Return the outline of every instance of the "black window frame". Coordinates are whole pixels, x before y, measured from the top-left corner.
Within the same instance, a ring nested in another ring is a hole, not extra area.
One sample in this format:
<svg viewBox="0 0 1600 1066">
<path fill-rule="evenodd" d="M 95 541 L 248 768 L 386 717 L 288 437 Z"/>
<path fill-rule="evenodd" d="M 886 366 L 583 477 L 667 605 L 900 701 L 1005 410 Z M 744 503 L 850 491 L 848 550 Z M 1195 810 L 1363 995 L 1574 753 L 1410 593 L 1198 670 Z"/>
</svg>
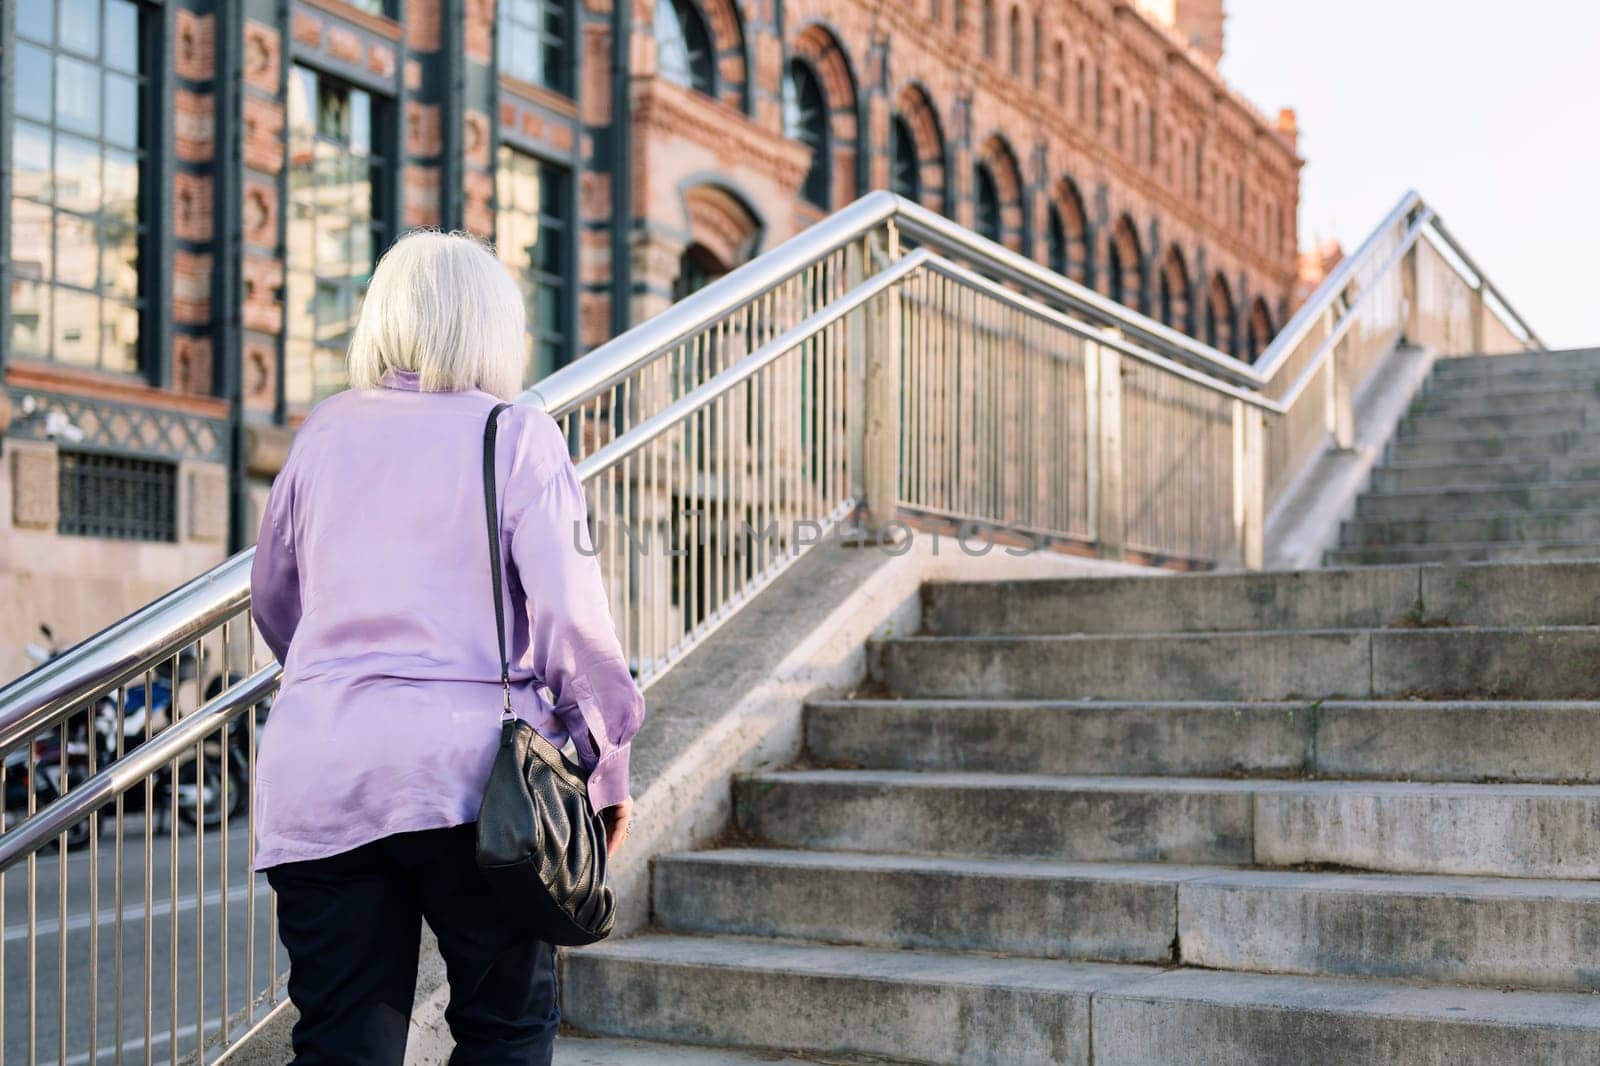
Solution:
<svg viewBox="0 0 1600 1066">
<path fill-rule="evenodd" d="M 974 214 L 974 231 L 997 243 L 1001 243 L 1003 234 L 1003 210 L 1001 205 L 998 180 L 991 165 L 981 160 L 974 165 L 974 187 L 973 192 Z"/>
<path fill-rule="evenodd" d="M 897 113 L 891 116 L 890 133 L 890 184 L 892 192 L 919 204 L 922 199 L 921 161 L 918 155 L 916 141 L 910 122 L 904 115 Z"/>
<path fill-rule="evenodd" d="M 575 94 L 575 56 L 572 42 L 576 17 L 571 0 L 498 0 L 495 23 L 497 70 L 523 82 L 539 86 L 569 97 Z M 518 64 L 515 48 L 523 34 L 536 42 L 537 68 Z M 531 23 L 522 16 L 525 7 L 530 7 L 536 15 Z"/>
<path fill-rule="evenodd" d="M 367 130 L 368 242 L 371 263 L 358 287 L 349 327 L 353 331 L 373 270 L 398 230 L 394 186 L 402 167 L 393 130 L 396 101 L 384 93 L 299 56 L 290 63 L 284 92 L 286 105 L 293 90 L 293 82 L 302 71 L 315 79 L 318 94 L 313 102 L 313 147 L 327 141 L 348 156 L 350 145 L 326 134 L 322 127 L 322 87 L 326 82 L 351 93 L 362 93 L 368 100 Z M 293 235 L 297 190 L 295 183 L 297 132 L 287 114 L 284 135 L 288 158 L 285 170 L 284 345 L 282 392 L 287 410 L 303 412 L 347 386 L 320 393 L 317 387 L 316 350 L 320 348 L 338 352 L 341 361 L 347 359 L 350 331 L 330 343 L 320 343 L 313 328 L 310 338 L 312 396 L 308 399 L 289 394 L 296 343 L 302 339 L 295 331 L 292 275 L 296 273 Z M 312 299 L 324 279 L 314 254 L 309 269 L 313 284 Z M 317 158 L 314 153 L 310 164 L 315 177 Z M 314 325 L 316 314 L 314 306 L 308 310 Z"/>
<path fill-rule="evenodd" d="M 128 0 L 138 24 L 133 71 L 109 66 L 105 54 L 110 25 L 104 0 L 97 5 L 100 24 L 99 56 L 92 58 L 65 45 L 61 38 L 59 4 L 54 5 L 50 42 L 19 35 L 16 3 L 0 14 L 0 135 L 0 155 L 9 164 L 0 169 L 0 368 L 13 361 L 85 371 L 118 379 L 155 383 L 165 363 L 161 340 L 166 287 L 162 279 L 168 267 L 162 228 L 154 223 L 162 214 L 164 182 L 170 180 L 170 162 L 163 148 L 168 118 L 161 102 L 170 88 L 171 73 L 165 62 L 169 6 L 162 0 Z M 51 334 L 45 354 L 18 354 L 11 340 L 15 313 L 12 286 L 25 278 L 15 270 L 13 259 L 14 146 L 18 121 L 44 130 L 50 143 L 50 173 L 56 173 L 55 142 L 58 134 L 93 143 L 99 154 L 108 150 L 131 153 L 135 159 L 134 244 L 138 276 L 132 301 L 105 295 L 106 238 L 97 225 L 95 287 L 55 282 L 57 212 L 98 221 L 105 218 L 103 187 L 99 207 L 91 215 L 57 206 L 53 190 L 48 202 L 28 198 L 49 211 L 50 276 L 25 280 L 42 280 L 51 297 Z M 95 66 L 101 115 L 99 133 L 93 136 L 59 124 L 55 111 L 55 62 L 63 53 L 68 59 Z M 57 287 L 92 296 L 96 299 L 96 358 L 93 365 L 62 359 L 56 353 L 54 291 Z M 16 114 L 15 67 L 20 43 L 46 51 L 51 60 L 50 120 Z M 139 90 L 132 147 L 107 140 L 105 125 L 106 74 L 132 78 Z M 109 301 L 129 306 L 139 326 L 131 367 L 105 366 L 104 304 Z"/>
<path fill-rule="evenodd" d="M 497 149 L 495 161 L 496 197 L 496 251 L 522 292 L 527 319 L 525 327 L 532 346 L 525 356 L 523 376 L 525 385 L 533 385 L 543 374 L 560 369 L 574 359 L 577 351 L 575 310 L 577 219 L 573 208 L 576 177 L 570 164 L 552 159 L 502 140 Z M 534 218 L 541 235 L 552 231 L 560 237 L 555 244 L 553 263 L 530 262 L 529 269 L 541 292 L 553 293 L 554 324 L 540 320 L 526 284 L 528 279 L 517 274 L 516 265 L 506 259 L 508 238 L 501 226 L 512 212 L 526 209 L 507 202 L 503 177 L 508 162 L 530 164 L 538 170 L 539 203 L 534 206 Z M 544 351 L 553 353 L 550 367 L 541 366 Z M 548 209 L 552 203 L 558 205 L 556 214 Z"/>
<path fill-rule="evenodd" d="M 812 148 L 812 158 L 801 187 L 802 198 L 811 205 L 828 211 L 832 205 L 833 161 L 831 114 L 821 76 L 812 63 L 800 56 L 793 56 L 789 61 L 784 83 L 785 93 L 784 123 L 786 136 Z M 805 98 L 814 94 L 817 106 L 809 110 Z"/>
<path fill-rule="evenodd" d="M 653 30 L 657 44 L 657 68 L 662 77 L 671 82 L 716 100 L 720 91 L 716 42 L 705 14 L 693 0 L 655 0 Z M 665 60 L 668 46 L 682 42 L 681 70 L 676 65 L 670 71 Z M 676 40 L 663 37 L 669 27 L 662 22 L 670 17 L 670 27 L 676 29 Z"/>
</svg>

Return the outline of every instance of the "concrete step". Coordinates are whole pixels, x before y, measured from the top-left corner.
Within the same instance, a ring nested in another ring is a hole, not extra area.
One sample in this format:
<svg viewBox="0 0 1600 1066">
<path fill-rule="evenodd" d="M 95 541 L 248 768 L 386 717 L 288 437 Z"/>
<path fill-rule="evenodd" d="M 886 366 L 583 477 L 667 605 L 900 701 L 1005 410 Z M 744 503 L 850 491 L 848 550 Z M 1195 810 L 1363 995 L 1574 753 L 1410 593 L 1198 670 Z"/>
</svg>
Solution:
<svg viewBox="0 0 1600 1066">
<path fill-rule="evenodd" d="M 1182 880 L 1175 885 L 1180 956 L 1186 965 L 1225 970 L 1378 978 L 1577 991 L 1600 990 L 1600 973 L 1592 964 L 1600 944 L 1600 885 L 1595 882 L 1255 870 L 1229 872 Z"/>
<path fill-rule="evenodd" d="M 1457 625 L 1600 624 L 1600 599 L 1591 592 L 1600 582 L 1600 565 L 1548 563 L 1519 566 L 1405 567 L 1167 576 L 1154 586 L 1148 576 L 979 582 L 928 582 L 923 589 L 923 634 L 936 636 L 1110 634 L 1380 627 L 1425 610 L 1427 617 L 1447 617 Z"/>
<path fill-rule="evenodd" d="M 1442 513 L 1424 518 L 1361 518 L 1343 523 L 1340 535 L 1341 547 L 1352 548 L 1403 545 L 1541 541 L 1594 541 L 1600 548 L 1600 509 L 1568 511 L 1541 511 L 1529 513 L 1455 514 Z"/>
<path fill-rule="evenodd" d="M 1406 416 L 1397 429 L 1397 439 L 1405 441 L 1451 439 L 1467 436 L 1513 436 L 1559 432 L 1577 432 L 1600 429 L 1600 416 L 1591 418 L 1582 402 L 1575 402 L 1557 409 L 1480 414 L 1476 415 L 1423 414 Z"/>
<path fill-rule="evenodd" d="M 1425 518 L 1435 515 L 1509 513 L 1529 513 L 1543 511 L 1569 511 L 1600 507 L 1600 479 L 1511 486 L 1471 486 L 1447 489 L 1429 489 L 1401 492 L 1367 492 L 1359 498 L 1355 514 L 1360 517 Z"/>
<path fill-rule="evenodd" d="M 1591 541 L 1524 541 L 1510 543 L 1502 542 L 1459 543 L 1444 545 L 1397 545 L 1333 550 L 1326 553 L 1325 558 L 1329 566 L 1365 566 L 1428 563 L 1479 563 L 1545 561 L 1576 561 L 1600 559 L 1600 546 Z"/>
<path fill-rule="evenodd" d="M 1540 459 L 1550 456 L 1579 453 L 1593 454 L 1600 450 L 1600 433 L 1586 433 L 1579 431 L 1538 432 L 1523 436 L 1486 436 L 1480 435 L 1442 436 L 1424 440 L 1391 439 L 1387 449 L 1388 461 L 1396 463 L 1469 461 L 1500 458 L 1523 458 Z"/>
<path fill-rule="evenodd" d="M 1432 701 L 1174 702 L 1165 703 L 920 700 L 841 700 L 812 702 L 805 711 L 806 751 L 816 762 L 874 769 L 1171 776 L 1255 775 L 1447 781 L 1600 782 L 1600 702 L 1436 702 Z"/>
<path fill-rule="evenodd" d="M 933 949 L 1107 962 L 1193 965 L 1217 969 L 1583 990 L 1600 988 L 1593 960 L 1600 947 L 1600 884 L 1584 881 L 1242 870 L 1180 865 L 1025 862 L 742 848 L 667 856 L 657 860 L 654 900 L 657 921 L 669 931 L 771 937 L 910 949 Z"/>
<path fill-rule="evenodd" d="M 1600 373 L 1585 386 L 1564 384 L 1530 388 L 1447 389 L 1443 391 L 1425 391 L 1414 399 L 1410 409 L 1410 415 L 1444 415 L 1473 416 L 1507 413 L 1541 412 L 1565 409 L 1581 403 L 1592 415 L 1600 401 Z"/>
<path fill-rule="evenodd" d="M 1541 878 L 1600 877 L 1600 787 L 1568 785 L 1263 780 L 883 771 L 808 770 L 755 773 L 735 780 L 735 813 L 740 827 L 773 846 L 843 851 L 1087 862 L 1158 862 L 1289 867 L 1309 864 L 1388 872 Z"/>
<path fill-rule="evenodd" d="M 1463 1066 L 1467 1065 L 1591 1066 L 1600 1043 L 1600 998 L 1586 993 L 1510 992 L 1482 989 L 1419 986 L 1387 981 L 1228 973 L 1180 969 L 1098 993 L 1093 1006 L 1095 1066 Z"/>
<path fill-rule="evenodd" d="M 1567 388 L 1580 391 L 1592 388 L 1600 378 L 1600 369 L 1549 366 L 1521 369 L 1499 369 L 1489 366 L 1481 369 L 1456 371 L 1442 371 L 1431 376 L 1425 386 L 1425 395 L 1475 392 L 1522 391 L 1549 388 Z"/>
<path fill-rule="evenodd" d="M 1117 636 L 913 637 L 875 641 L 869 646 L 872 676 L 905 697 L 1154 700 L 1263 700 L 1437 695 L 1511 699 L 1592 698 L 1600 694 L 1600 627 L 1549 627 L 1545 628 L 1433 628 Z"/>
<path fill-rule="evenodd" d="M 757 1050 L 739 1050 L 698 1045 L 672 1044 L 617 1038 L 589 1037 L 564 1034 L 556 1042 L 552 1066 L 770 1066 L 775 1063 L 841 1063 L 840 1059 L 832 1058 L 825 1060 L 807 1057 L 794 1053 Z"/>
<path fill-rule="evenodd" d="M 1592 1066 L 1600 1037 L 1600 998 L 1589 994 L 1417 986 L 1399 981 L 1218 972 L 1183 968 L 1161 972 L 1146 967 L 827 946 L 730 937 L 644 936 L 569 952 L 563 958 L 564 1003 L 568 1022 L 583 1031 L 744 1048 L 804 1048 L 815 1058 L 865 1054 L 919 1063 L 989 1066 L 1232 1066 L 1459 1066 L 1464 1063 Z"/>
<path fill-rule="evenodd" d="M 653 891 L 656 922 L 669 931 L 778 937 L 889 948 L 951 950 L 1113 962 L 1165 964 L 1173 962 L 1177 882 L 1222 870 L 1196 866 L 1005 861 L 773 849 L 742 848 L 662 856 L 655 861 Z"/>
<path fill-rule="evenodd" d="M 1521 352 L 1499 355 L 1477 355 L 1439 359 L 1434 363 L 1432 374 L 1436 378 L 1493 373 L 1556 370 L 1600 373 L 1600 348 L 1575 348 L 1558 350 Z"/>
<path fill-rule="evenodd" d="M 1469 461 L 1388 463 L 1373 469 L 1371 489 L 1376 492 L 1402 492 L 1488 486 L 1502 487 L 1553 481 L 1576 481 L 1600 479 L 1600 453 L 1581 454 L 1517 459 L 1488 459 Z"/>
<path fill-rule="evenodd" d="M 581 1031 L 659 1041 L 727 1045 L 750 1048 L 804 1048 L 809 1055 L 862 1054 L 922 1063 L 987 1066 L 1090 1063 L 1090 997 L 1155 973 L 1144 967 L 832 946 L 744 938 L 649 935 L 584 948 L 565 954 L 563 979 L 566 1019 Z"/>
</svg>

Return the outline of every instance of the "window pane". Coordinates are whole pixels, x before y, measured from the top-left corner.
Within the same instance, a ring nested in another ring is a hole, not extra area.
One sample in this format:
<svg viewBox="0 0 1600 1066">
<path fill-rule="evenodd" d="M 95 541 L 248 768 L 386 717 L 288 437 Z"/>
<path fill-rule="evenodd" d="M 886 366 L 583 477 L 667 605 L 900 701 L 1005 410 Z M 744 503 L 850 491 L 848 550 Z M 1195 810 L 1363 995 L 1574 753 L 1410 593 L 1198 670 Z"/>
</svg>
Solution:
<svg viewBox="0 0 1600 1066">
<path fill-rule="evenodd" d="M 58 0 L 60 7 L 59 29 L 61 46 L 92 59 L 99 57 L 100 29 L 99 14 L 100 0 Z"/>
<path fill-rule="evenodd" d="M 11 284 L 11 338 L 12 350 L 19 355 L 37 358 L 48 358 L 50 354 L 50 286 L 41 281 L 13 280 Z"/>
<path fill-rule="evenodd" d="M 50 139 L 48 131 L 28 123 L 16 122 L 12 132 L 12 156 L 14 163 L 13 191 L 19 195 L 46 201 L 51 197 L 50 178 Z"/>
<path fill-rule="evenodd" d="M 56 142 L 54 188 L 58 204 L 80 213 L 89 214 L 97 212 L 101 205 L 101 154 L 96 144 L 79 138 L 57 134 Z"/>
<path fill-rule="evenodd" d="M 129 300 L 137 299 L 139 286 L 137 230 L 122 221 L 110 221 L 104 224 L 102 232 L 103 244 L 101 286 L 108 296 Z"/>
<path fill-rule="evenodd" d="M 138 45 L 138 12 L 131 0 L 107 0 L 106 12 L 105 59 L 109 66 L 130 72 L 137 71 Z"/>
<path fill-rule="evenodd" d="M 59 125 L 90 135 L 97 135 L 100 131 L 100 77 L 98 69 L 94 65 L 64 56 L 58 56 L 56 62 L 56 120 Z"/>
<path fill-rule="evenodd" d="M 349 96 L 349 143 L 352 151 L 362 154 L 368 154 L 371 150 L 371 98 L 365 91 L 351 90 Z"/>
<path fill-rule="evenodd" d="M 138 158 L 131 153 L 108 149 L 104 153 L 104 194 L 103 209 L 105 213 L 133 224 L 137 219 L 137 204 L 139 177 Z"/>
<path fill-rule="evenodd" d="M 58 287 L 54 291 L 54 316 L 55 326 L 53 353 L 55 359 L 76 365 L 95 366 L 99 361 L 99 300 L 96 296 Z"/>
<path fill-rule="evenodd" d="M 138 309 L 128 304 L 103 300 L 102 341 L 104 348 L 102 355 L 103 365 L 106 369 L 134 373 L 138 368 L 138 341 L 140 327 Z"/>
<path fill-rule="evenodd" d="M 19 199 L 12 199 L 10 216 L 11 270 L 15 277 L 47 280 L 53 275 L 51 212 L 48 207 Z"/>
<path fill-rule="evenodd" d="M 139 89 L 135 79 L 108 73 L 105 77 L 105 139 L 112 143 L 132 148 L 137 146 Z"/>
<path fill-rule="evenodd" d="M 41 49 L 19 42 L 15 51 L 15 110 L 18 115 L 34 118 L 44 122 L 51 121 L 51 59 L 49 53 Z"/>
<path fill-rule="evenodd" d="M 16 26 L 18 34 L 46 44 L 53 43 L 54 0 L 23 0 L 17 7 Z"/>
<path fill-rule="evenodd" d="M 99 247 L 96 227 L 93 221 L 64 212 L 57 212 L 55 218 L 56 280 L 85 288 L 96 288 L 98 281 Z"/>
</svg>

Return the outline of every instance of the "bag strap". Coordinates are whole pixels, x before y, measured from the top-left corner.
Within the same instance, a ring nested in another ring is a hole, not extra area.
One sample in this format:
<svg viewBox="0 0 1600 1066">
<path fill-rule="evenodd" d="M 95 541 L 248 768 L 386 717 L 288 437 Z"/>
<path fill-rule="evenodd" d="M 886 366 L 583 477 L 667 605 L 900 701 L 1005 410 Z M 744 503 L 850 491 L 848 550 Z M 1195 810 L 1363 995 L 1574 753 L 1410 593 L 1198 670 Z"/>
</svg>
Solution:
<svg viewBox="0 0 1600 1066">
<path fill-rule="evenodd" d="M 512 405 L 500 402 L 488 413 L 483 436 L 483 482 L 492 580 L 503 693 L 502 723 L 513 719 L 505 627 L 505 610 L 502 591 L 503 586 L 499 516 L 496 493 L 495 463 L 499 412 Z"/>
</svg>

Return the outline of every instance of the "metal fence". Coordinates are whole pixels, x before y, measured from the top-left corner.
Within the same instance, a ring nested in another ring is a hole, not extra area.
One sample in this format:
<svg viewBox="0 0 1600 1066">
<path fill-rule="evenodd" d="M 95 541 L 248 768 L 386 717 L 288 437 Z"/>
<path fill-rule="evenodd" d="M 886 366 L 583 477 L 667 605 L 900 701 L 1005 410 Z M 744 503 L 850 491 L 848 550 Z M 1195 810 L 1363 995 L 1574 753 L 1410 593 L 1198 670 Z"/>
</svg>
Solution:
<svg viewBox="0 0 1600 1066">
<path fill-rule="evenodd" d="M 1266 511 L 1325 446 L 1347 436 L 1354 394 L 1399 336 L 1447 351 L 1534 345 L 1534 337 L 1414 194 L 1323 284 L 1253 368 L 1178 334 L 915 205 L 876 192 L 549 378 L 522 398 L 554 413 L 569 433 L 618 630 L 641 684 L 656 679 L 826 534 L 859 523 L 870 534 L 899 519 L 976 530 L 1003 542 L 1213 565 L 1260 565 Z M 278 677 L 249 623 L 247 551 L 0 690 L 0 776 L 8 806 L 0 847 L 0 1054 L 8 1063 L 214 1060 L 283 1004 L 284 966 L 265 880 L 249 871 L 254 844 L 249 798 L 257 742 Z"/>
</svg>

